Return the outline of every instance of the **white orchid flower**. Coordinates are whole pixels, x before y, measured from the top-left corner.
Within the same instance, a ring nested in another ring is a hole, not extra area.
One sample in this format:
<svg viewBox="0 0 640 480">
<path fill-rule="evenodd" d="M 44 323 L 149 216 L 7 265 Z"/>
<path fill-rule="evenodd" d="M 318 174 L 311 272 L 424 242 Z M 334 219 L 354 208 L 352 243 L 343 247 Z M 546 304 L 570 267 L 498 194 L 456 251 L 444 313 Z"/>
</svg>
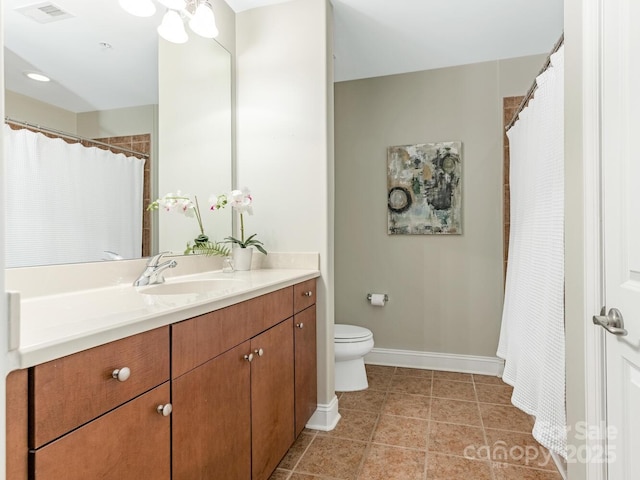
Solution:
<svg viewBox="0 0 640 480">
<path fill-rule="evenodd" d="M 252 203 L 252 197 L 250 191 L 245 187 L 241 190 L 235 190 L 231 191 L 230 196 L 230 203 L 232 207 L 242 214 L 245 213 L 252 215 L 253 214 Z"/>
</svg>

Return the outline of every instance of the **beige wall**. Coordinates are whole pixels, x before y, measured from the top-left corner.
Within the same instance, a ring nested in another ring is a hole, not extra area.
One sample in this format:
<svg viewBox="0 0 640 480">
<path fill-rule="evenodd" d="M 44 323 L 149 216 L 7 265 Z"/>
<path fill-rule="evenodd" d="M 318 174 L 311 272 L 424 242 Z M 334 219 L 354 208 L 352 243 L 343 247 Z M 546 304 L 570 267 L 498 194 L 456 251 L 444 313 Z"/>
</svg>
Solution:
<svg viewBox="0 0 640 480">
<path fill-rule="evenodd" d="M 77 134 L 77 114 L 11 91 L 5 91 L 5 115 L 12 119 L 44 126 L 70 133 Z"/>
<path fill-rule="evenodd" d="M 335 206 L 335 321 L 365 326 L 373 331 L 376 347 L 414 351 L 485 356 L 495 356 L 499 333 L 503 294 L 502 253 L 502 96 L 525 94 L 542 65 L 545 55 L 398 75 L 335 84 L 336 178 Z M 455 140 L 463 141 L 463 234 L 447 236 L 387 236 L 386 178 L 386 147 L 396 145 Z M 370 306 L 364 297 L 371 292 L 387 293 L 391 300 L 382 308 Z"/>
<path fill-rule="evenodd" d="M 118 136 L 124 136 L 150 133 L 155 137 L 157 118 L 157 105 L 144 105 L 144 106 L 98 111 L 77 113 L 77 134 L 84 137 L 93 138 L 100 138 Z"/>
<path fill-rule="evenodd" d="M 38 125 L 89 138 L 99 138 L 115 136 L 123 136 L 155 132 L 155 124 L 157 120 L 157 106 L 150 105 L 101 111 L 96 111 L 75 113 L 34 99 L 11 91 L 6 91 L 6 115 L 10 118 Z"/>
<path fill-rule="evenodd" d="M 246 11 L 237 15 L 237 185 L 250 187 L 254 197 L 254 215 L 245 218 L 245 233 L 257 233 L 268 251 L 304 251 L 319 252 L 322 278 L 318 282 L 318 399 L 320 404 L 328 404 L 334 396 L 333 383 L 333 270 L 330 229 L 333 222 L 330 204 L 332 153 L 328 148 L 332 141 L 328 127 L 332 114 L 331 89 L 332 81 L 327 77 L 331 69 L 330 40 L 327 28 L 331 21 L 330 8 L 326 0 L 297 0 Z"/>
</svg>

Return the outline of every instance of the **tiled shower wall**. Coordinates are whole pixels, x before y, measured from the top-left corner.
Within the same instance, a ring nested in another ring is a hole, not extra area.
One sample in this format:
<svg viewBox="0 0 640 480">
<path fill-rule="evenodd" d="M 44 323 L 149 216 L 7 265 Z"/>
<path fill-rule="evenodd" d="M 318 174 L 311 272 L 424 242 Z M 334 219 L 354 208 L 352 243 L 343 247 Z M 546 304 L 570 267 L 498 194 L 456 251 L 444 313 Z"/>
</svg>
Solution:
<svg viewBox="0 0 640 480">
<path fill-rule="evenodd" d="M 510 168 L 510 163 L 509 140 L 504 129 L 503 138 L 503 217 L 503 259 L 504 277 L 506 281 L 506 274 L 508 259 L 510 224 L 510 186 L 509 182 Z M 503 97 L 503 126 L 506 127 L 512 120 L 525 96 Z"/>
</svg>

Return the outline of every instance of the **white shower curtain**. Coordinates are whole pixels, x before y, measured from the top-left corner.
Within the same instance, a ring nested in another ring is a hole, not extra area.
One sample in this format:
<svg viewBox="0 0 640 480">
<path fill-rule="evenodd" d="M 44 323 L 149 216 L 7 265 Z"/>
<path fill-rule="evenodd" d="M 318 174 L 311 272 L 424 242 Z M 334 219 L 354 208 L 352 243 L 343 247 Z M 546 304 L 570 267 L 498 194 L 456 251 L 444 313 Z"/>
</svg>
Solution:
<svg viewBox="0 0 640 480">
<path fill-rule="evenodd" d="M 59 138 L 53 139 L 25 129 L 13 130 L 4 124 L 5 148 L 6 206 L 6 267 L 98 261 L 105 258 L 105 251 L 112 251 L 127 259 L 141 257 L 143 197 L 143 160 L 92 147 L 85 147 L 78 143 L 70 144 Z"/>
<path fill-rule="evenodd" d="M 514 387 L 512 403 L 536 418 L 532 434 L 544 446 L 566 459 L 565 368 L 564 302 L 564 53 L 563 46 L 551 58 L 551 66 L 538 76 L 535 95 L 508 133 L 510 153 L 510 228 L 509 251 L 502 325 L 497 355 L 505 360 L 504 381 Z"/>
</svg>

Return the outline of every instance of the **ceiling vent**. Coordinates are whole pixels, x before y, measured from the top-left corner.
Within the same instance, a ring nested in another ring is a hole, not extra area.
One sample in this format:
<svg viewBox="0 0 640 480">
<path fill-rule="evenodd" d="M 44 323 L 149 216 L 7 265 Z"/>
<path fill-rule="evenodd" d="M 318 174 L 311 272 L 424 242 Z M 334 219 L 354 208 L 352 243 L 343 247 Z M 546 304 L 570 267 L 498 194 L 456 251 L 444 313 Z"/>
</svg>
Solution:
<svg viewBox="0 0 640 480">
<path fill-rule="evenodd" d="M 18 12 L 40 23 L 48 23 L 74 17 L 75 16 L 63 10 L 52 2 L 44 2 L 43 3 L 35 4 L 15 9 Z"/>
</svg>

